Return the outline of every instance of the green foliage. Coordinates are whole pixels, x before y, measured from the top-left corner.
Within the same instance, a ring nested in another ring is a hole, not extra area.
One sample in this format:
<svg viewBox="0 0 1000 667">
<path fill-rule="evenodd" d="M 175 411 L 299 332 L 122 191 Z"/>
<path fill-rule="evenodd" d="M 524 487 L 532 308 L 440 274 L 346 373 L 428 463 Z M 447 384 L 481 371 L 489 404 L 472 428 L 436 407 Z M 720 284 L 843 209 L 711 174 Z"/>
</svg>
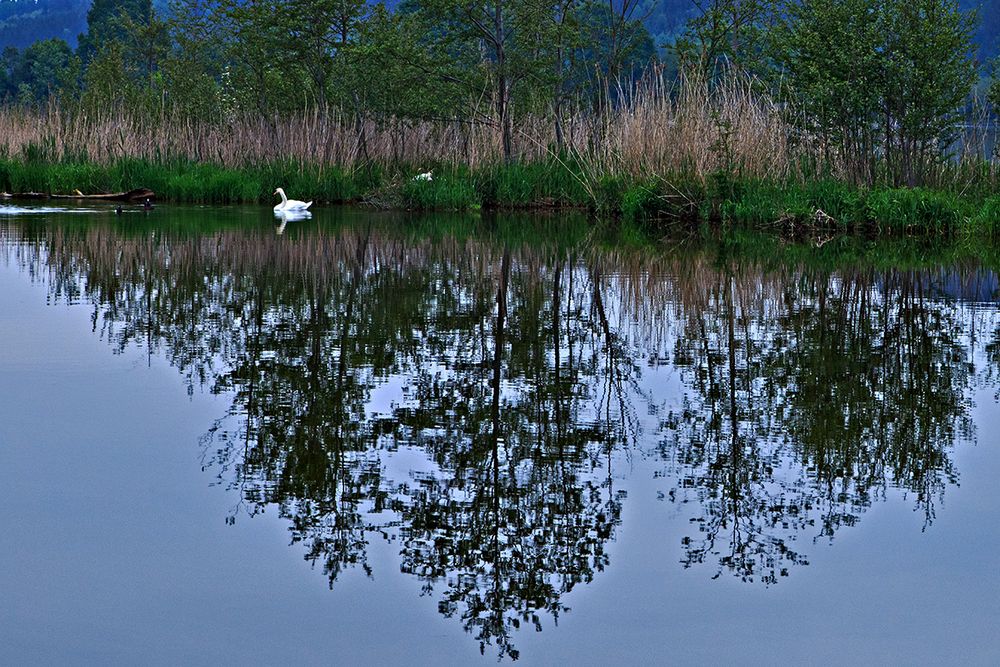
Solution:
<svg viewBox="0 0 1000 667">
<path fill-rule="evenodd" d="M 153 15 L 152 0 L 93 0 L 87 15 L 87 33 L 80 38 L 79 55 L 87 65 L 105 45 L 114 42 L 124 42 L 128 36 L 127 23 L 147 23 Z"/>
<path fill-rule="evenodd" d="M 477 175 L 477 192 L 484 206 L 504 208 L 522 208 L 542 206 L 586 206 L 591 202 L 581 174 L 573 164 L 546 162 L 530 164 L 508 164 L 485 169 Z"/>
<path fill-rule="evenodd" d="M 66 42 L 60 39 L 51 39 L 36 42 L 20 52 L 12 48 L 5 50 L 0 58 L 0 98 L 27 106 L 43 104 L 51 98 L 69 100 L 76 94 L 81 64 Z"/>
<path fill-rule="evenodd" d="M 868 219 L 881 230 L 897 230 L 946 231 L 955 230 L 968 220 L 968 205 L 956 195 L 948 192 L 930 190 L 919 188 L 910 189 L 902 188 L 878 188 L 869 193 L 865 202 L 865 209 Z"/>
<path fill-rule="evenodd" d="M 314 102 L 322 104 L 327 102 L 336 74 L 342 73 L 338 61 L 344 60 L 354 46 L 368 12 L 368 6 L 365 0 L 288 0 L 285 11 L 277 13 L 274 18 L 290 37 L 286 47 L 303 71 L 305 81 L 309 88 L 309 94 Z M 341 85 L 337 85 L 341 92 L 345 92 Z"/>
<path fill-rule="evenodd" d="M 405 208 L 417 210 L 466 210 L 478 207 L 478 199 L 471 174 L 466 169 L 447 169 L 436 175 L 429 181 L 410 179 L 405 182 L 402 188 L 402 200 Z"/>
<path fill-rule="evenodd" d="M 970 230 L 978 232 L 984 232 L 993 234 L 1000 230 L 1000 195 L 995 195 L 985 200 L 972 217 L 970 221 Z"/>
<path fill-rule="evenodd" d="M 678 59 L 680 68 L 685 71 L 695 71 L 706 80 L 710 80 L 720 72 L 734 67 L 746 71 L 758 71 L 764 67 L 767 23 L 772 16 L 778 3 L 774 0 L 709 0 L 705 2 L 695 3 L 696 13 L 688 20 L 682 33 L 672 42 L 671 47 Z"/>
<path fill-rule="evenodd" d="M 129 69 L 126 63 L 125 54 L 121 44 L 117 42 L 110 42 L 92 59 L 87 68 L 84 81 L 85 92 L 81 99 L 82 108 L 90 112 L 97 112 L 101 110 L 115 110 L 124 108 L 137 109 L 144 107 L 140 100 L 141 92 L 134 84 L 133 80 L 129 75 Z"/>
<path fill-rule="evenodd" d="M 953 144 L 962 109 L 975 77 L 975 65 L 971 56 L 974 15 L 961 10 L 956 0 L 793 0 L 771 35 L 773 55 L 780 68 L 776 73 L 797 102 L 794 117 L 806 132 L 823 138 L 827 157 L 839 159 L 855 180 L 871 183 L 877 177 L 876 158 L 882 155 L 893 184 L 916 185 L 924 180 L 927 167 L 945 157 L 947 149 Z"/>
</svg>

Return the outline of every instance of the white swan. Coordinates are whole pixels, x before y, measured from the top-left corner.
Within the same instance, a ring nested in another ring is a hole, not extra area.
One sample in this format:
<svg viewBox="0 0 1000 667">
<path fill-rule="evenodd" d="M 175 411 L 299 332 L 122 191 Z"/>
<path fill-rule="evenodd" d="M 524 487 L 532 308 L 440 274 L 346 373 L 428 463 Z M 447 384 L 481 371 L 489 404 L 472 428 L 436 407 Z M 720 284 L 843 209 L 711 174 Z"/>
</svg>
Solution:
<svg viewBox="0 0 1000 667">
<path fill-rule="evenodd" d="M 295 211 L 305 211 L 312 203 L 312 201 L 304 202 L 297 200 L 291 200 L 287 198 L 283 189 L 280 187 L 275 190 L 274 194 L 280 195 L 282 202 L 274 206 L 274 211 L 286 211 L 290 212 Z"/>
<path fill-rule="evenodd" d="M 413 179 L 415 181 L 432 181 L 432 170 L 424 173 L 420 173 L 416 175 Z"/>
</svg>

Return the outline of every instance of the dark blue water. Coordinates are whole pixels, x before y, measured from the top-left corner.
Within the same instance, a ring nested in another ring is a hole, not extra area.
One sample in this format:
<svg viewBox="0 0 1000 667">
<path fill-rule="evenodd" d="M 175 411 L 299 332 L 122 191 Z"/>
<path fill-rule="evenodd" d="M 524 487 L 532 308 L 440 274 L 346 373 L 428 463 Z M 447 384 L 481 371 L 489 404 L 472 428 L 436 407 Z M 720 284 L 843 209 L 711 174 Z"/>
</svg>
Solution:
<svg viewBox="0 0 1000 667">
<path fill-rule="evenodd" d="M 582 220 L 408 218 L 320 209 L 312 219 L 275 227 L 266 211 L 162 208 L 122 220 L 109 212 L 0 212 L 0 657 L 7 664 L 92 663 L 463 663 L 516 659 L 526 664 L 859 662 L 996 664 L 1000 658 L 999 510 L 998 318 L 993 267 L 980 261 L 885 267 L 855 262 L 805 263 L 712 245 L 641 247 L 600 237 Z"/>
</svg>

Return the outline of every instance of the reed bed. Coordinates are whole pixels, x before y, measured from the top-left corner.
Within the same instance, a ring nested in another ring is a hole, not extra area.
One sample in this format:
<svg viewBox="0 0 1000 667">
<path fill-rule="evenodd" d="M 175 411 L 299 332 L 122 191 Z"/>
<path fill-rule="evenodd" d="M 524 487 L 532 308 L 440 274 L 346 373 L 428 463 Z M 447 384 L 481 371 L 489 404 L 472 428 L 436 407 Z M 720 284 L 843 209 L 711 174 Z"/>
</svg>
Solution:
<svg viewBox="0 0 1000 667">
<path fill-rule="evenodd" d="M 459 119 L 418 120 L 390 117 L 355 116 L 336 109 L 314 109 L 283 117 L 237 115 L 213 123 L 164 114 L 154 118 L 136 116 L 120 109 L 103 113 L 72 113 L 53 107 L 39 111 L 7 107 L 0 110 L 0 153 L 12 159 L 56 162 L 83 160 L 106 165 L 124 159 L 205 162 L 232 169 L 284 160 L 317 167 L 353 168 L 366 163 L 384 167 L 459 164 L 475 170 L 502 163 L 500 128 L 490 123 L 472 123 Z M 557 160 L 585 163 L 587 172 L 645 177 L 689 171 L 702 177 L 719 168 L 737 166 L 745 174 L 773 178 L 790 174 L 789 129 L 775 103 L 753 91 L 752 82 L 733 78 L 710 92 L 706 85 L 688 83 L 674 87 L 659 79 L 640 86 L 627 99 L 601 113 L 581 109 L 564 119 L 565 145 L 558 152 L 552 119 L 544 115 L 527 115 L 518 120 L 515 135 L 516 161 L 527 164 Z"/>
</svg>

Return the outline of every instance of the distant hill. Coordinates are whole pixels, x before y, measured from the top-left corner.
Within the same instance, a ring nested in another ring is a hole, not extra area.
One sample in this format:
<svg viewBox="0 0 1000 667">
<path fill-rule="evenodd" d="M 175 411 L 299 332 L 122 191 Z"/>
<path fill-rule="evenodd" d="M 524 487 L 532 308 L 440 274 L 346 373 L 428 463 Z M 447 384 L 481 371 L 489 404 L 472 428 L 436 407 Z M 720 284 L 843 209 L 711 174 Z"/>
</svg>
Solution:
<svg viewBox="0 0 1000 667">
<path fill-rule="evenodd" d="M 61 38 L 75 48 L 78 36 L 87 30 L 86 16 L 91 4 L 91 0 L 0 0 L 0 50 L 9 46 L 23 48 L 40 39 Z M 170 0 L 153 0 L 154 7 L 165 8 Z"/>
<path fill-rule="evenodd" d="M 662 48 L 672 42 L 689 17 L 696 11 L 692 0 L 647 0 L 648 4 L 641 13 L 646 16 L 646 24 L 658 47 Z M 976 9 L 979 14 L 980 23 L 973 39 L 978 47 L 978 58 L 982 63 L 1000 54 L 1000 0 L 959 0 L 959 4 L 963 10 Z"/>
<path fill-rule="evenodd" d="M 39 39 L 61 38 L 75 47 L 77 36 L 86 30 L 86 15 L 91 0 L 0 0 L 0 49 L 9 46 L 24 47 Z M 643 16 L 656 45 L 661 48 L 670 43 L 694 9 L 693 0 L 646 0 L 647 4 L 635 16 Z M 978 54 L 981 61 L 1000 54 L 1000 0 L 959 0 L 964 9 L 979 9 L 981 24 L 975 36 L 980 49 Z M 165 7 L 168 0 L 154 0 L 154 6 Z M 386 6 L 394 7 L 401 0 L 386 0 Z"/>
<path fill-rule="evenodd" d="M 0 0 L 0 50 L 9 46 L 23 48 L 38 40 L 53 38 L 60 38 L 75 46 L 78 35 L 86 29 L 86 14 L 90 4 L 90 0 Z"/>
<path fill-rule="evenodd" d="M 1000 3 L 995 0 L 962 0 L 962 5 L 967 9 L 974 8 L 978 9 L 981 23 L 976 35 L 976 41 L 980 48 L 980 58 L 985 60 L 1000 55 Z"/>
</svg>

